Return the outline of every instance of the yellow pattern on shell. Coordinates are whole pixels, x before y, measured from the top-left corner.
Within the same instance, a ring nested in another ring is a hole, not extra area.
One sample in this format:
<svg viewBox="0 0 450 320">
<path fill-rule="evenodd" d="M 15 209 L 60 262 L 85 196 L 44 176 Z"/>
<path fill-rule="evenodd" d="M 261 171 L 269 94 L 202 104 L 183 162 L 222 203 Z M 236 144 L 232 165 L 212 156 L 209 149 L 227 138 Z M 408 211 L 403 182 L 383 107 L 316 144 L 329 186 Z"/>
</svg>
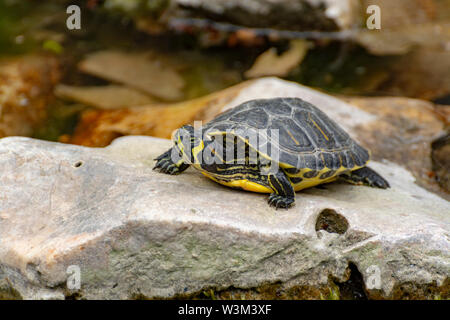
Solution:
<svg viewBox="0 0 450 320">
<path fill-rule="evenodd" d="M 338 175 L 350 169 L 342 166 L 338 169 L 337 169 L 334 175 L 328 178 L 324 179 L 320 179 L 319 176 L 331 170 L 329 168 L 325 168 L 319 171 L 315 177 L 311 178 L 304 178 L 303 175 L 307 172 L 312 171 L 312 169 L 306 168 L 302 170 L 297 174 L 293 174 L 285 173 L 290 178 L 303 177 L 303 180 L 296 184 L 293 184 L 294 190 L 297 191 L 308 188 L 313 187 L 320 184 L 332 182 L 336 180 Z M 352 171 L 363 167 L 364 166 L 356 166 L 350 170 Z"/>
<path fill-rule="evenodd" d="M 246 179 L 227 181 L 218 180 L 204 171 L 201 171 L 201 173 L 210 179 L 218 183 L 229 187 L 236 188 L 242 188 L 243 190 L 260 193 L 273 193 L 272 189 L 266 186 L 250 181 Z"/>
<path fill-rule="evenodd" d="M 313 187 L 320 184 L 327 183 L 331 182 L 337 179 L 336 175 L 326 179 L 318 179 L 314 178 L 310 179 L 305 179 L 299 183 L 293 185 L 295 191 L 299 191 L 308 188 Z"/>
</svg>

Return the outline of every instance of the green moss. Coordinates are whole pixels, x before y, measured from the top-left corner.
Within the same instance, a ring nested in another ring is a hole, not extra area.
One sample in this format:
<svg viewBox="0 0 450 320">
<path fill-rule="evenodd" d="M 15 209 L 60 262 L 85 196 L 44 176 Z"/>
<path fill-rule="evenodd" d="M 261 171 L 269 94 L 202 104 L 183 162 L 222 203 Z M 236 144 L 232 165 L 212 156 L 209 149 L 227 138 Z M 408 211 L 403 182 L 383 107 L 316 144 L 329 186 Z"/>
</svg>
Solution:
<svg viewBox="0 0 450 320">
<path fill-rule="evenodd" d="M 425 299 L 430 300 L 450 300 L 450 278 L 447 278 L 441 286 L 437 286 L 436 282 L 431 283 L 427 284 L 418 284 L 410 282 L 404 283 L 397 285 L 393 288 L 392 299 L 399 300 L 421 300 Z"/>
<path fill-rule="evenodd" d="M 339 288 L 336 286 L 332 286 L 334 287 L 330 287 L 329 290 L 328 300 L 340 300 L 340 295 Z"/>
<path fill-rule="evenodd" d="M 239 299 L 254 300 L 351 300 L 356 298 L 341 290 L 342 284 L 353 286 L 355 285 L 350 279 L 342 283 L 336 282 L 330 276 L 328 284 L 320 287 L 304 286 L 293 286 L 285 289 L 281 282 L 264 284 L 254 288 L 248 288 L 244 289 L 232 287 L 225 289 L 208 288 L 200 292 L 187 295 L 177 295 L 172 299 L 194 299 L 241 300 Z M 434 284 L 423 285 L 403 284 L 395 287 L 391 296 L 387 297 L 383 297 L 379 291 L 372 291 L 366 299 L 385 299 L 400 300 L 415 299 L 438 300 L 450 300 L 448 279 L 442 286 L 438 287 Z"/>
<path fill-rule="evenodd" d="M 9 280 L 6 278 L 1 281 L 0 282 L 0 300 L 22 300 L 23 298 L 19 292 L 15 289 L 13 287 Z"/>
<path fill-rule="evenodd" d="M 208 290 L 210 291 L 207 290 L 202 292 L 203 295 L 208 298 L 212 300 L 217 300 L 215 296 L 214 290 L 212 289 Z"/>
<path fill-rule="evenodd" d="M 433 300 L 442 300 L 442 297 L 440 293 L 436 294 L 435 294 L 433 298 Z"/>
<path fill-rule="evenodd" d="M 328 295 L 324 296 L 321 292 L 320 295 L 320 300 L 340 300 L 340 295 L 339 288 L 335 286 L 332 289 L 330 286 Z"/>
<path fill-rule="evenodd" d="M 64 50 L 61 44 L 60 45 L 57 41 L 51 40 L 45 40 L 42 46 L 43 49 L 51 52 L 57 54 L 61 54 L 63 51 Z"/>
</svg>

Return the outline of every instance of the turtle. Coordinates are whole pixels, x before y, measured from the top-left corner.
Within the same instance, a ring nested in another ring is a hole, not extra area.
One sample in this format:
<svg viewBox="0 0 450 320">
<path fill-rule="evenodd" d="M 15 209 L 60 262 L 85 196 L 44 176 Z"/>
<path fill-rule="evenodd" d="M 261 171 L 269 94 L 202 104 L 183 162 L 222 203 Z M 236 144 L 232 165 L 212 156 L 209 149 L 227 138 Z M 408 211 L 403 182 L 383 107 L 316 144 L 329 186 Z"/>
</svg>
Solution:
<svg viewBox="0 0 450 320">
<path fill-rule="evenodd" d="M 202 127 L 189 125 L 182 126 L 172 134 L 173 147 L 156 158 L 154 169 L 167 174 L 176 175 L 186 170 L 191 165 L 207 177 L 225 186 L 248 191 L 270 194 L 268 198 L 268 204 L 277 208 L 290 208 L 295 202 L 295 192 L 339 179 L 354 184 L 386 189 L 390 187 L 389 183 L 380 175 L 367 165 L 371 154 L 353 139 L 348 133 L 316 106 L 299 98 L 279 98 L 250 100 L 222 113 Z"/>
</svg>

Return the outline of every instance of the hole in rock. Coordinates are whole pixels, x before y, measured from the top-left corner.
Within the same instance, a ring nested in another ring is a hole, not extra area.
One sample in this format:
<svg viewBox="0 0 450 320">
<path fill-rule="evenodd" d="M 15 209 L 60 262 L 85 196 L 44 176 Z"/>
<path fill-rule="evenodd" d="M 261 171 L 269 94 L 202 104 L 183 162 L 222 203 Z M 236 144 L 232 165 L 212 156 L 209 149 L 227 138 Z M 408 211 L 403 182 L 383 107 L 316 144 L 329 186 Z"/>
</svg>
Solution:
<svg viewBox="0 0 450 320">
<path fill-rule="evenodd" d="M 449 133 L 433 141 L 432 146 L 431 161 L 432 159 L 432 170 L 434 171 L 429 172 L 429 177 L 435 179 L 444 191 L 450 192 L 450 133 Z"/>
<path fill-rule="evenodd" d="M 346 300 L 368 300 L 365 289 L 365 285 L 362 274 L 359 271 L 357 267 L 353 262 L 349 262 L 348 267 L 348 271 L 350 274 L 348 281 L 342 282 L 334 281 L 339 288 L 340 298 Z"/>
<path fill-rule="evenodd" d="M 73 293 L 69 293 L 65 294 L 65 300 L 81 300 L 83 299 L 83 295 L 79 292 L 75 292 Z"/>
<path fill-rule="evenodd" d="M 83 162 L 82 161 L 79 161 L 77 162 L 73 165 L 75 168 L 81 167 L 83 164 Z"/>
<path fill-rule="evenodd" d="M 346 218 L 332 209 L 327 208 L 322 211 L 319 215 L 316 222 L 315 231 L 324 230 L 330 233 L 334 233 L 343 234 L 348 230 L 349 224 Z"/>
</svg>

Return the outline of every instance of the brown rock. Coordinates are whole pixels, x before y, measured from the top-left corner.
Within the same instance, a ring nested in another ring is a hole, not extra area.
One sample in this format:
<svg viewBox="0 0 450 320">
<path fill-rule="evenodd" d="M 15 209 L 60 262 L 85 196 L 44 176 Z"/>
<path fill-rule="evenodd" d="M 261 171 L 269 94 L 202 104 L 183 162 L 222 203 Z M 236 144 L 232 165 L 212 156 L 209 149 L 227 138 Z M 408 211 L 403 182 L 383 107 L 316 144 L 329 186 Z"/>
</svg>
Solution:
<svg viewBox="0 0 450 320">
<path fill-rule="evenodd" d="M 84 87 L 64 85 L 61 84 L 55 87 L 55 95 L 60 98 L 78 102 L 90 106 L 101 109 L 114 109 L 145 105 L 155 102 L 155 99 L 137 90 L 124 86 L 114 85 L 100 86 Z"/>
<path fill-rule="evenodd" d="M 90 110 L 83 113 L 80 122 L 75 130 L 74 135 L 64 142 L 94 147 L 105 146 L 117 137 L 127 135 L 148 135 L 166 138 L 170 138 L 172 132 L 183 125 L 198 120 L 202 120 L 211 119 L 220 112 L 221 108 L 238 94 L 240 89 L 247 83 L 244 83 L 204 97 L 170 105 L 166 105 L 158 104 L 133 108 L 114 110 Z"/>
<path fill-rule="evenodd" d="M 428 100 L 433 100 L 436 98 L 450 94 L 450 51 L 445 49 L 421 47 L 398 59 L 392 67 L 390 79 L 379 88 L 379 91 L 389 95 L 399 95 Z"/>
<path fill-rule="evenodd" d="M 84 72 L 102 78 L 132 87 L 164 100 L 177 100 L 183 97 L 184 80 L 177 72 L 174 66 L 169 65 L 164 59 L 161 59 L 150 52 L 146 53 L 128 53 L 116 51 L 102 51 L 89 54 L 79 65 L 79 69 Z"/>
<path fill-rule="evenodd" d="M 52 91 L 54 86 L 58 81 L 61 75 L 59 64 L 56 58 L 52 56 L 34 55 L 30 55 L 11 59 L 7 59 L 0 62 L 0 137 L 17 135 L 24 136 L 28 136 L 32 134 L 34 129 L 38 126 L 46 119 L 47 113 L 47 106 L 53 97 Z"/>
<path fill-rule="evenodd" d="M 442 120 L 435 112 L 433 104 L 426 101 L 406 98 L 386 97 L 381 98 L 357 97 L 345 97 L 344 100 L 372 114 L 377 115 L 377 120 L 359 127 L 358 136 L 365 145 L 370 146 L 374 160 L 386 159 L 402 165 L 409 169 L 415 176 L 419 184 L 442 195 L 442 191 L 436 182 L 434 175 L 431 157 L 432 143 L 444 131 L 444 124 Z"/>
<path fill-rule="evenodd" d="M 450 134 L 448 134 L 433 142 L 432 147 L 433 147 L 432 156 L 433 166 L 433 170 L 436 175 L 436 179 L 440 186 L 450 194 Z"/>
</svg>

